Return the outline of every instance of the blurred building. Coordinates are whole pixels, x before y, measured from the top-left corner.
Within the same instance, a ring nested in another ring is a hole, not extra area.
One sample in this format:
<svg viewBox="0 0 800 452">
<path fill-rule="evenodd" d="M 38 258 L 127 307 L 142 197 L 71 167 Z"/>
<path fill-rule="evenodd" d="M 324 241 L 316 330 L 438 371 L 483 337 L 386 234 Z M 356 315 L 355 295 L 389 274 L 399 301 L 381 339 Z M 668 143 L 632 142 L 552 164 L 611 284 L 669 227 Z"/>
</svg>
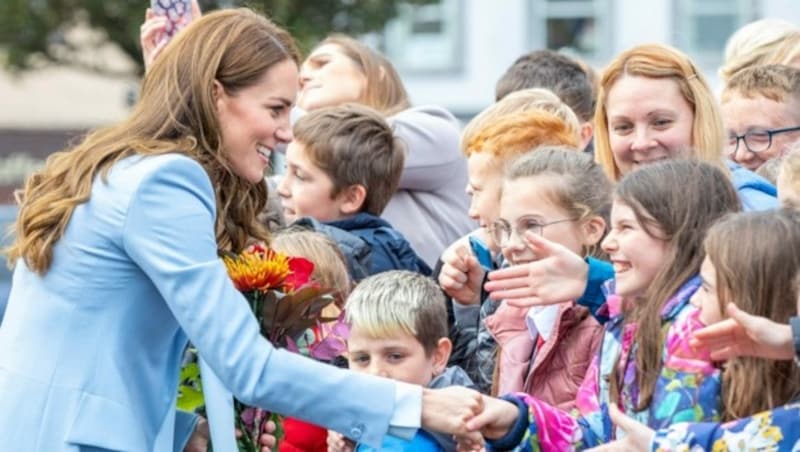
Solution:
<svg viewBox="0 0 800 452">
<path fill-rule="evenodd" d="M 794 0 L 439 0 L 429 5 L 404 8 L 400 16 L 390 24 L 378 41 L 379 46 L 398 67 L 415 104 L 431 103 L 444 105 L 460 117 L 469 118 L 494 101 L 494 85 L 505 69 L 520 55 L 533 49 L 552 48 L 578 57 L 600 70 L 613 56 L 634 45 L 651 42 L 659 42 L 676 46 L 694 58 L 716 89 L 720 85 L 715 71 L 720 66 L 725 41 L 740 26 L 759 18 L 774 17 L 800 24 L 800 4 Z"/>
</svg>

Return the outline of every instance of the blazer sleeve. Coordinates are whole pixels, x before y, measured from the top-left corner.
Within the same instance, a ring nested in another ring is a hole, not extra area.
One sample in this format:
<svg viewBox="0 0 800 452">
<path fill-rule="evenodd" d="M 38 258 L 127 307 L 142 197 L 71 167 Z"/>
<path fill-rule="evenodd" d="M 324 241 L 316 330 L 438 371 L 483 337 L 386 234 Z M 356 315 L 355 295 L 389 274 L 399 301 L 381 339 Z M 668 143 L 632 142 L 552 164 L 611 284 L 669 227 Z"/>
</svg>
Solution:
<svg viewBox="0 0 800 452">
<path fill-rule="evenodd" d="M 395 385 L 392 381 L 341 370 L 283 350 L 276 350 L 260 334 L 257 323 L 244 297 L 235 289 L 217 252 L 214 230 L 216 210 L 214 192 L 207 174 L 199 164 L 185 156 L 166 159 L 143 177 L 130 201 L 123 231 L 123 249 L 153 283 L 199 354 L 237 398 L 245 403 L 311 422 L 342 433 L 364 443 L 378 445 L 388 429 L 395 407 Z"/>
</svg>

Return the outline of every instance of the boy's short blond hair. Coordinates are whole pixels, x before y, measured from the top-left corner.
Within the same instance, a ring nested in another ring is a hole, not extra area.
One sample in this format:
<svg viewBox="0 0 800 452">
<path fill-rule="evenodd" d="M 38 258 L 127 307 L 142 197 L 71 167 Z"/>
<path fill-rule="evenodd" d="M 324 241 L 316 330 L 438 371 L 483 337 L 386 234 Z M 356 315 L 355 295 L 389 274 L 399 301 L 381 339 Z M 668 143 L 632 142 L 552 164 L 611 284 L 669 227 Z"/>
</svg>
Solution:
<svg viewBox="0 0 800 452">
<path fill-rule="evenodd" d="M 784 62 L 775 60 L 776 51 L 787 40 L 800 33 L 800 28 L 796 25 L 783 20 L 771 18 L 765 18 L 744 25 L 731 35 L 726 44 L 724 52 L 724 62 L 718 73 L 725 83 L 741 70 L 759 65 Z"/>
<path fill-rule="evenodd" d="M 334 197 L 350 186 L 361 185 L 366 189 L 366 195 L 360 210 L 379 217 L 398 187 L 405 160 L 405 150 L 384 118 L 376 111 L 366 106 L 355 104 L 346 104 L 339 106 L 323 108 L 315 110 L 300 118 L 293 127 L 294 139 L 303 146 L 307 155 L 312 162 L 329 176 L 333 184 L 333 192 L 330 196 Z"/>
<path fill-rule="evenodd" d="M 420 274 L 402 270 L 393 270 L 371 276 L 361 281 L 351 293 L 345 306 L 345 320 L 362 331 L 367 335 L 374 338 L 384 338 L 393 336 L 400 332 L 414 336 L 422 344 L 426 354 L 430 355 L 436 348 L 440 340 L 448 337 L 447 315 L 444 297 L 441 290 L 433 280 Z"/>
<path fill-rule="evenodd" d="M 740 71 L 733 76 L 723 90 L 721 98 L 724 104 L 734 96 L 741 96 L 746 98 L 763 97 L 779 103 L 794 103 L 800 108 L 800 69 L 784 65 L 772 64 L 747 68 Z"/>
<path fill-rule="evenodd" d="M 348 297 L 351 287 L 351 283 L 345 259 L 340 249 L 331 238 L 322 233 L 304 228 L 296 227 L 290 227 L 279 231 L 273 236 L 271 247 L 277 251 L 290 256 L 302 257 L 314 263 L 314 270 L 311 277 L 323 286 L 335 290 L 342 300 Z"/>
<path fill-rule="evenodd" d="M 569 130 L 575 135 L 576 141 L 580 139 L 580 122 L 573 110 L 551 91 L 543 88 L 531 88 L 512 92 L 496 103 L 488 107 L 472 119 L 465 127 L 462 133 L 461 146 L 463 152 L 468 156 L 471 152 L 470 144 L 475 140 L 476 135 L 495 123 L 501 118 L 511 114 L 532 111 L 542 111 L 552 114 L 561 119 Z M 550 143 L 554 144 L 567 144 L 565 143 Z"/>
</svg>

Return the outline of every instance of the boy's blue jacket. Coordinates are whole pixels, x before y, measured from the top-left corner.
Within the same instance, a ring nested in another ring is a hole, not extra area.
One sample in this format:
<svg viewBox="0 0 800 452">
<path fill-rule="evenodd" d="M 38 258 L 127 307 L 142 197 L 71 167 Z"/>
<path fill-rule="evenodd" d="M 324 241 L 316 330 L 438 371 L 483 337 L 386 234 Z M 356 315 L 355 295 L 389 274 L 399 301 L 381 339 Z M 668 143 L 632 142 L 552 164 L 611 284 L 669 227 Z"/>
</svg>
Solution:
<svg viewBox="0 0 800 452">
<path fill-rule="evenodd" d="M 390 270 L 407 270 L 423 274 L 427 276 L 431 275 L 431 269 L 417 254 L 406 239 L 386 221 L 376 216 L 366 213 L 360 213 L 344 219 L 323 223 L 311 218 L 301 218 L 294 224 L 303 225 L 323 233 L 332 238 L 339 246 L 347 261 L 349 271 L 352 278 L 357 281 L 371 275 Z"/>
</svg>

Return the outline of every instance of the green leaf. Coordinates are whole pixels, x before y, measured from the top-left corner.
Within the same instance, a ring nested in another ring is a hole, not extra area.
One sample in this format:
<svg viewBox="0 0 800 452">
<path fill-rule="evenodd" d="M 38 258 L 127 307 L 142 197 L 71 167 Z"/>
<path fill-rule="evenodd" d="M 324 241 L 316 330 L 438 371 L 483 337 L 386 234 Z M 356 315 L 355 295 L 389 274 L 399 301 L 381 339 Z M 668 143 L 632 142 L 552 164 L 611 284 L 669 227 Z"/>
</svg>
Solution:
<svg viewBox="0 0 800 452">
<path fill-rule="evenodd" d="M 187 385 L 180 385 L 178 388 L 177 407 L 178 409 L 189 412 L 194 412 L 205 405 L 202 390 L 195 389 L 194 387 Z"/>
<path fill-rule="evenodd" d="M 200 371 L 198 363 L 194 362 L 188 364 L 181 369 L 179 376 L 179 381 L 177 403 L 177 408 L 185 411 L 194 412 L 198 409 L 204 406 L 204 401 Z"/>
</svg>

